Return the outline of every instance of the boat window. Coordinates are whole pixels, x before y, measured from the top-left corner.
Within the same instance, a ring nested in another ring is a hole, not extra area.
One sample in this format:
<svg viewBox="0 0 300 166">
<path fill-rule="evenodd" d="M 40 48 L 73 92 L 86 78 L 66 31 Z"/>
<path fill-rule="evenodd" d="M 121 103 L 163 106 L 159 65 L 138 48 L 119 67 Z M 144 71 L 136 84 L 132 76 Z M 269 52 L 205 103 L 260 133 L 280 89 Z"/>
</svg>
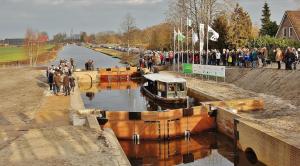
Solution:
<svg viewBox="0 0 300 166">
<path fill-rule="evenodd" d="M 177 84 L 177 91 L 185 91 L 185 87 L 183 83 L 179 84 Z"/>
<path fill-rule="evenodd" d="M 169 84 L 168 91 L 170 92 L 171 91 L 175 91 L 175 89 L 176 85 L 174 84 Z"/>
<path fill-rule="evenodd" d="M 159 91 L 166 91 L 166 85 L 163 83 L 159 83 Z"/>
</svg>

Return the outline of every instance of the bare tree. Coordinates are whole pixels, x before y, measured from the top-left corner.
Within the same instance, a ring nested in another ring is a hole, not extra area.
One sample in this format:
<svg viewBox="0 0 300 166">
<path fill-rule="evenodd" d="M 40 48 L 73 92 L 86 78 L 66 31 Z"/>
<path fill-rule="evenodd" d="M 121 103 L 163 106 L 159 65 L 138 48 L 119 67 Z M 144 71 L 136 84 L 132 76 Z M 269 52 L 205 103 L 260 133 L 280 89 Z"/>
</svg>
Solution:
<svg viewBox="0 0 300 166">
<path fill-rule="evenodd" d="M 232 12 L 236 0 L 174 0 L 170 0 L 168 12 L 166 13 L 167 17 L 167 22 L 171 23 L 172 25 L 177 26 L 179 27 L 180 23 L 180 21 L 183 17 L 184 21 L 187 18 L 191 19 L 194 22 L 193 27 L 195 29 L 199 37 L 199 24 L 202 23 L 207 25 L 211 25 L 214 19 L 215 18 L 221 13 Z"/>
<path fill-rule="evenodd" d="M 132 39 L 133 34 L 132 36 L 133 31 L 137 28 L 136 27 L 135 18 L 129 13 L 127 13 L 124 18 L 123 22 L 121 24 L 121 29 L 125 38 L 127 42 L 128 50 L 128 55 L 129 53 L 129 48 L 130 42 Z"/>
</svg>

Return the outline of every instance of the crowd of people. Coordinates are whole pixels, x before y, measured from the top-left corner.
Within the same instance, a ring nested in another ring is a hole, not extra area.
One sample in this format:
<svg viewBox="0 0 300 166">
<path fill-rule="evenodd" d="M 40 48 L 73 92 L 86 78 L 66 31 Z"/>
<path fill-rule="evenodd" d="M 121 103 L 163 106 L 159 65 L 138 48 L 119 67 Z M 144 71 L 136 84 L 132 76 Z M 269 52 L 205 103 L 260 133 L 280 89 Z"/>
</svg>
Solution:
<svg viewBox="0 0 300 166">
<path fill-rule="evenodd" d="M 174 55 L 173 51 L 168 52 L 154 51 L 149 51 L 142 55 L 140 55 L 139 63 L 139 67 L 143 68 L 147 68 L 151 71 L 153 71 L 153 66 L 158 65 L 164 65 L 168 63 L 173 64 Z"/>
<path fill-rule="evenodd" d="M 227 49 L 220 50 L 214 49 L 206 51 L 204 50 L 200 57 L 198 52 L 189 52 L 183 51 L 174 53 L 173 51 L 167 52 L 153 51 L 149 51 L 142 55 L 140 57 L 139 63 L 140 67 L 144 67 L 152 70 L 154 65 L 163 65 L 167 63 L 171 64 L 184 63 L 205 64 L 212 65 L 235 66 L 243 68 L 253 68 L 264 67 L 271 63 L 275 61 L 278 65 L 278 69 L 281 69 L 281 64 L 285 62 L 285 70 L 296 70 L 296 66 L 300 63 L 300 47 L 299 49 L 288 47 L 287 49 L 283 50 L 279 48 L 273 50 L 269 50 L 265 47 L 261 48 L 254 48 L 250 49 L 245 47 L 240 49 L 231 50 Z M 270 57 L 273 56 L 273 58 Z"/>
<path fill-rule="evenodd" d="M 91 60 L 88 60 L 85 64 L 85 70 L 91 71 L 94 70 L 94 61 L 90 59 Z"/>
<path fill-rule="evenodd" d="M 74 67 L 74 62 L 72 58 L 71 57 L 70 61 L 64 60 L 60 60 L 59 65 L 57 66 L 52 65 L 49 67 L 48 68 L 46 74 L 47 72 L 48 83 L 51 91 L 56 95 L 64 94 L 66 96 L 70 95 L 71 90 L 72 91 L 74 92 L 75 83 L 75 79 L 72 75 L 72 74 Z"/>
</svg>

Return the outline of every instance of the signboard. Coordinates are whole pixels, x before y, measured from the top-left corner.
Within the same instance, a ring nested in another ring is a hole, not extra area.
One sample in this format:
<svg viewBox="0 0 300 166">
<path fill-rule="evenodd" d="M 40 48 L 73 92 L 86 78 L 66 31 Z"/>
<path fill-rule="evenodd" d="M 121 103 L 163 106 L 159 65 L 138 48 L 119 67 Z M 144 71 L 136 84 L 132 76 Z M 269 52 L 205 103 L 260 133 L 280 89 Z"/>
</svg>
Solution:
<svg viewBox="0 0 300 166">
<path fill-rule="evenodd" d="M 192 74 L 193 72 L 193 65 L 191 64 L 183 64 L 183 73 L 188 74 Z"/>
<path fill-rule="evenodd" d="M 195 74 L 199 74 L 203 75 L 219 77 L 224 77 L 225 79 L 225 66 L 220 66 L 204 65 L 194 64 L 192 68 L 193 68 L 193 73 Z"/>
</svg>

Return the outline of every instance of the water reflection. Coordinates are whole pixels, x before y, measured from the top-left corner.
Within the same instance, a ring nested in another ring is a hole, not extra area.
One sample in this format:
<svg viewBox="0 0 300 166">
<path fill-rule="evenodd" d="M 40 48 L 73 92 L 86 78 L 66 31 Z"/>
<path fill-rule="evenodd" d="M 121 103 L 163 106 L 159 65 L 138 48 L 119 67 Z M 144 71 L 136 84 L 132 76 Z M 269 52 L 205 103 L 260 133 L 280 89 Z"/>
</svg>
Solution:
<svg viewBox="0 0 300 166">
<path fill-rule="evenodd" d="M 220 140 L 218 143 L 218 137 L 216 133 L 211 132 L 207 132 L 197 136 L 193 136 L 189 139 L 181 139 L 161 141 L 160 142 L 154 141 L 142 141 L 139 145 L 135 145 L 132 141 L 128 141 L 120 140 L 120 143 L 124 151 L 128 157 L 130 161 L 133 166 L 148 165 L 162 165 L 166 166 L 173 165 L 183 165 L 187 164 L 213 166 L 217 165 L 224 166 L 233 166 L 232 160 L 233 156 L 227 156 L 228 158 L 224 157 L 219 153 L 218 148 L 220 145 L 223 149 L 224 144 L 220 144 Z M 232 147 L 226 147 L 228 153 Z"/>
<path fill-rule="evenodd" d="M 175 165 L 186 166 L 249 166 L 253 166 L 245 157 L 244 153 L 239 152 L 239 158 L 235 160 L 233 141 L 227 137 L 223 135 L 213 132 L 207 132 L 200 135 L 192 136 L 189 140 L 185 139 L 168 140 L 162 141 L 141 141 L 140 144 L 134 144 L 133 141 L 123 140 L 119 140 L 122 147 L 128 158 L 133 166 L 149 165 L 150 166 L 171 166 Z M 255 166 L 262 166 L 263 164 L 259 163 L 254 165 Z"/>
<path fill-rule="evenodd" d="M 91 101 L 94 99 L 95 95 L 95 93 L 91 92 L 86 92 L 86 97 Z"/>
<path fill-rule="evenodd" d="M 152 111 L 160 111 L 169 109 L 186 108 L 188 104 L 166 104 L 158 103 L 149 99 L 149 98 L 143 95 L 140 90 L 141 82 L 135 81 L 127 81 L 123 82 L 117 81 L 119 82 L 102 82 L 96 85 L 87 85 L 79 84 L 79 87 L 84 94 L 82 96 L 86 108 L 98 108 L 103 110 L 116 111 L 127 111 L 131 112 Z M 189 98 L 189 105 L 192 106 L 199 105 L 199 102 L 193 98 Z"/>
</svg>

